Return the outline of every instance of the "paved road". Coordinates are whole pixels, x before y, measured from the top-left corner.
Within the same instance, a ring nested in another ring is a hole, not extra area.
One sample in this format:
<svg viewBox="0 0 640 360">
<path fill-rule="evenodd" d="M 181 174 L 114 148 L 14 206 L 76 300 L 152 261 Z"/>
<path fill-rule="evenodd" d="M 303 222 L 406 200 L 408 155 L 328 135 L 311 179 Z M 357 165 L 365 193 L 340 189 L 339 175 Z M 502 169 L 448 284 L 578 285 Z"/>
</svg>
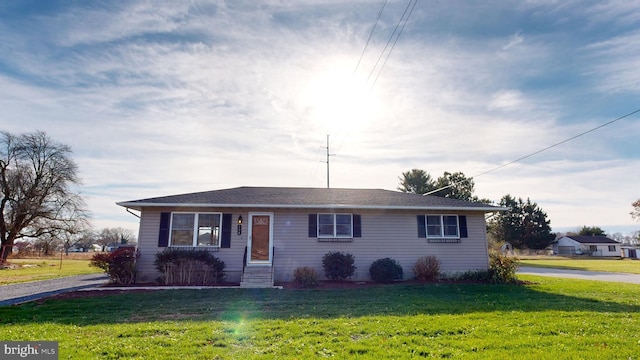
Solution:
<svg viewBox="0 0 640 360">
<path fill-rule="evenodd" d="M 15 284 L 0 286 L 0 306 L 10 305 L 35 300 L 64 292 L 87 288 L 96 287 L 104 284 L 108 281 L 108 277 L 104 274 L 89 274 L 85 275 L 72 276 L 48 280 L 37 281 L 25 283 Z"/>
<path fill-rule="evenodd" d="M 640 275 L 635 274 L 600 272 L 573 270 L 549 268 L 533 267 L 520 267 L 517 273 L 520 274 L 527 274 L 554 277 L 571 278 L 602 281 L 611 282 L 619 282 L 640 284 Z"/>
</svg>

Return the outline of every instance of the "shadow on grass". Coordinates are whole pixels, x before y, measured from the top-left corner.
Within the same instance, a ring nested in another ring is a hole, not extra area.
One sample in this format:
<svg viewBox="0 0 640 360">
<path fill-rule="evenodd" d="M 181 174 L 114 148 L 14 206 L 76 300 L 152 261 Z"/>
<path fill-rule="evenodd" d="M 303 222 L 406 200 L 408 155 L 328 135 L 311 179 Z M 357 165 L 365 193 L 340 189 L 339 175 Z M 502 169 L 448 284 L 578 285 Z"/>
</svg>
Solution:
<svg viewBox="0 0 640 360">
<path fill-rule="evenodd" d="M 129 323 L 155 321 L 205 321 L 209 320 L 228 321 L 266 319 L 281 319 L 286 320 L 312 318 L 328 319 L 345 317 L 462 314 L 478 312 L 528 312 L 551 311 L 578 312 L 635 313 L 640 312 L 640 306 L 623 303 L 625 299 L 613 301 L 605 300 L 617 287 L 609 283 L 585 282 L 574 295 L 568 295 L 531 286 L 455 284 L 397 285 L 357 289 L 321 290 L 231 289 L 191 290 L 167 290 L 139 293 L 126 293 L 96 297 L 61 300 L 54 300 L 0 308 L 0 325 L 14 324 L 53 323 L 80 325 Z M 636 298 L 640 291 L 633 288 L 627 299 Z M 572 283 L 566 280 L 556 288 Z"/>
</svg>

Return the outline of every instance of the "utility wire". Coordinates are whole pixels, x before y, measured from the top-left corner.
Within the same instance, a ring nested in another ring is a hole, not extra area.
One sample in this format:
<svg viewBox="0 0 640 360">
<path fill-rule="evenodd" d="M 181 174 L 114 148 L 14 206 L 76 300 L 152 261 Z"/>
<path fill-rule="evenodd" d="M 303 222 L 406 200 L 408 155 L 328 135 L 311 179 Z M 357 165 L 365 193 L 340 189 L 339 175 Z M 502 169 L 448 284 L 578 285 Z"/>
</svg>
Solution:
<svg viewBox="0 0 640 360">
<path fill-rule="evenodd" d="M 371 90 L 375 85 L 392 52 L 409 19 L 417 3 L 417 0 L 415 0 L 412 7 L 403 24 L 393 44 L 377 74 L 371 86 Z"/>
<path fill-rule="evenodd" d="M 429 195 L 471 180 L 478 177 L 498 170 L 515 163 L 531 157 L 548 150 L 595 131 L 612 124 L 620 120 L 624 119 L 640 112 L 640 108 L 627 114 L 588 130 L 571 137 L 559 142 L 529 154 L 501 165 L 492 169 L 485 171 L 474 176 L 466 180 L 454 183 L 449 185 L 429 192 L 423 195 Z"/>
<path fill-rule="evenodd" d="M 392 33 L 380 54 L 375 64 L 372 68 L 368 76 L 366 81 L 369 82 L 391 42 L 393 41 L 393 45 L 391 47 L 377 73 L 372 84 L 368 90 L 371 91 L 387 62 L 394 48 L 416 5 L 418 0 L 409 0 L 405 9 L 401 17 L 395 27 L 393 33 Z M 364 55 L 385 8 L 387 0 L 383 0 L 382 4 L 377 16 L 376 20 L 361 54 L 353 73 L 354 77 L 359 67 L 364 56 Z M 342 148 L 348 132 L 344 136 L 338 148 L 338 152 Z M 337 139 L 337 135 L 331 142 L 333 144 Z M 318 167 L 313 172 L 314 175 Z"/>
<path fill-rule="evenodd" d="M 384 0 L 378 14 L 375 22 L 372 28 L 368 38 L 361 54 L 353 73 L 355 75 L 358 69 L 366 51 L 379 21 L 386 5 L 387 1 L 388 0 Z"/>
<path fill-rule="evenodd" d="M 376 29 L 387 3 L 387 0 L 383 0 L 381 7 L 378 13 L 375 21 L 365 45 L 360 56 L 352 75 L 354 78 L 357 71 L 366 52 L 366 51 Z M 314 177 L 317 171 L 319 163 L 317 159 L 316 163 L 317 163 L 316 167 L 312 173 L 312 177 Z M 338 136 L 337 135 L 331 140 L 331 144 L 327 144 L 327 146 L 331 146 L 336 140 Z M 327 135 L 330 129 L 331 128 L 327 129 Z M 343 147 L 341 143 L 340 148 Z M 340 130 L 338 129 L 338 135 Z"/>
<path fill-rule="evenodd" d="M 368 82 L 373 75 L 381 60 L 394 37 L 396 33 L 399 29 L 402 22 L 410 8 L 411 4 L 414 0 L 409 0 L 408 4 L 403 13 L 392 33 L 380 54 L 367 79 Z M 379 72 L 379 74 L 382 70 L 382 65 Z M 390 55 L 392 49 L 389 52 Z M 401 34 L 398 34 L 398 38 L 399 36 Z M 397 42 L 397 37 L 395 41 Z M 414 1 L 417 3 L 417 0 Z M 412 8 L 411 12 L 414 9 Z M 408 21 L 408 15 L 407 18 Z M 415 8 L 415 3 L 414 6 Z"/>
<path fill-rule="evenodd" d="M 368 83 L 385 53 L 387 48 L 393 39 L 393 44 L 386 56 L 375 77 L 373 82 L 368 90 L 371 91 L 375 85 L 393 50 L 416 5 L 418 0 L 409 0 L 405 9 L 394 30 L 372 69 L 367 78 Z M 348 131 L 343 138 L 336 152 L 340 151 L 348 134 Z M 378 15 L 378 19 L 379 19 L 384 8 L 384 3 Z M 394 36 L 398 31 L 398 33 L 394 40 Z M 358 63 L 359 66 L 362 56 Z M 413 7 L 411 5 L 413 1 Z M 378 20 L 376 20 L 377 25 Z M 401 22 L 402 26 L 400 27 Z M 373 33 L 373 30 L 370 37 Z M 369 40 L 367 42 L 368 45 Z"/>
</svg>

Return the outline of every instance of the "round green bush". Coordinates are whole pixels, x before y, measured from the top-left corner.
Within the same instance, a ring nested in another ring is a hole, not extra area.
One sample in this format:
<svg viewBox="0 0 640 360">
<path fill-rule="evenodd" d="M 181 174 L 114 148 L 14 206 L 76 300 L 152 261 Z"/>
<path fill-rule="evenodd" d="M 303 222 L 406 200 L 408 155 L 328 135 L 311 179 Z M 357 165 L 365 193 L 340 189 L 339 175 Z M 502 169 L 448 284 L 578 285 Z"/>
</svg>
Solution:
<svg viewBox="0 0 640 360">
<path fill-rule="evenodd" d="M 379 259 L 373 262 L 370 267 L 369 272 L 372 280 L 376 282 L 385 283 L 390 283 L 396 280 L 401 280 L 403 277 L 403 270 L 400 264 L 396 260 L 389 258 L 382 258 L 384 259 Z"/>
<path fill-rule="evenodd" d="M 490 265 L 489 270 L 492 276 L 492 282 L 500 284 L 513 284 L 518 283 L 516 272 L 520 262 L 515 258 L 506 256 L 496 252 L 492 252 L 490 255 Z"/>
<path fill-rule="evenodd" d="M 349 253 L 335 252 L 329 252 L 323 256 L 322 262 L 325 275 L 328 279 L 333 280 L 341 281 L 346 279 L 354 274 L 356 267 L 354 264 L 355 261 L 353 255 Z"/>
</svg>

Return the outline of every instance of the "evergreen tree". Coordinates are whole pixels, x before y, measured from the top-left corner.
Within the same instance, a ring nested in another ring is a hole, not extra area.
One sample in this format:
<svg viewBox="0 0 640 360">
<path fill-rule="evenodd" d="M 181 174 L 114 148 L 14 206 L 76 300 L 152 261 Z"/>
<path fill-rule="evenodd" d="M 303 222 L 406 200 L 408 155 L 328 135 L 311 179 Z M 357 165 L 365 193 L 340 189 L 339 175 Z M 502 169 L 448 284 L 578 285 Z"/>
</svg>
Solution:
<svg viewBox="0 0 640 360">
<path fill-rule="evenodd" d="M 504 212 L 499 213 L 490 220 L 488 226 L 490 235 L 496 239 L 511 243 L 516 248 L 544 249 L 554 240 L 555 236 L 551 232 L 550 222 L 547 218 L 547 214 L 534 202 L 529 199 L 525 202 L 520 198 L 516 199 L 510 195 L 505 195 L 501 200 L 499 205 L 511 209 Z"/>
<path fill-rule="evenodd" d="M 398 190 L 408 193 L 423 194 L 436 189 L 435 184 L 432 178 L 429 173 L 423 170 L 419 169 L 413 169 L 409 171 L 403 172 L 401 177 L 399 177 L 400 183 Z"/>
<path fill-rule="evenodd" d="M 578 233 L 578 235 L 585 236 L 607 236 L 606 232 L 602 229 L 599 227 L 595 226 L 591 227 L 583 226 Z"/>
</svg>

